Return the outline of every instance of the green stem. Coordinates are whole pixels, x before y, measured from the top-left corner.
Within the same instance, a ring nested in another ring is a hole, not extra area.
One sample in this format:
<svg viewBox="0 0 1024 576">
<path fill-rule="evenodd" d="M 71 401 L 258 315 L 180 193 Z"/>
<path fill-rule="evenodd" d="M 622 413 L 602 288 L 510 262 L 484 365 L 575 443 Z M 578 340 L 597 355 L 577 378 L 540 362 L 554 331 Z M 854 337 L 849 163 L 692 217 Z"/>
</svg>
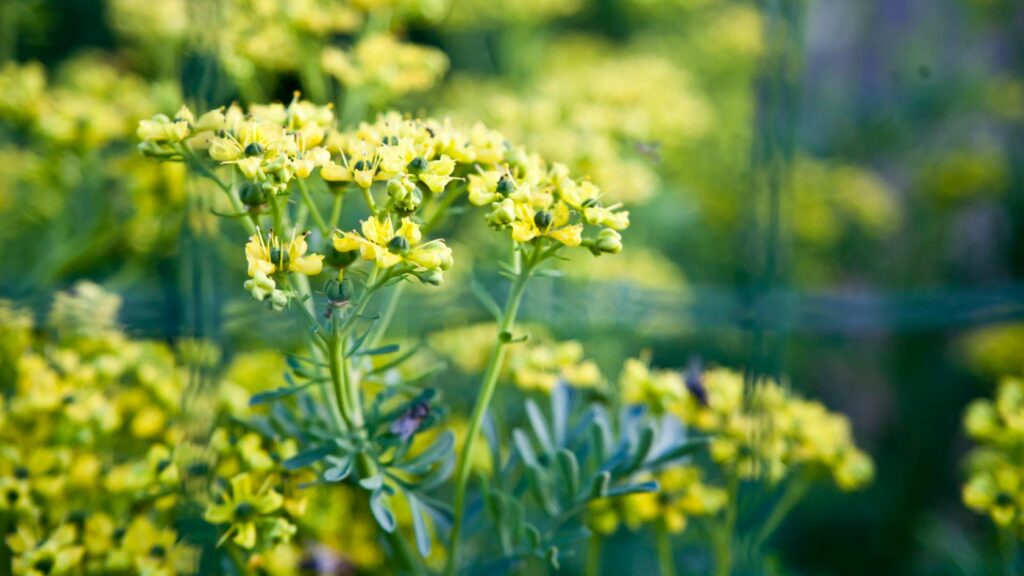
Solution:
<svg viewBox="0 0 1024 576">
<path fill-rule="evenodd" d="M 600 576 L 601 568 L 601 561 L 603 538 L 600 534 L 594 532 L 588 540 L 586 562 L 584 576 Z"/>
<path fill-rule="evenodd" d="M 728 502 L 723 521 L 717 528 L 713 534 L 713 549 L 715 560 L 716 576 L 729 576 L 732 572 L 732 544 L 738 508 L 737 502 L 739 482 L 738 477 L 732 476 L 729 480 L 728 491 Z"/>
<path fill-rule="evenodd" d="M 771 536 L 791 511 L 803 498 L 810 486 L 810 480 L 806 474 L 801 474 L 791 481 L 782 495 L 776 502 L 772 510 L 759 531 L 755 540 L 755 548 L 760 548 Z"/>
<path fill-rule="evenodd" d="M 664 523 L 660 522 L 656 530 L 656 536 L 657 550 L 660 572 L 662 576 L 675 576 L 676 572 L 675 561 L 671 539 L 671 535 Z"/>
<path fill-rule="evenodd" d="M 309 192 L 305 181 L 301 179 L 297 179 L 297 187 L 301 197 L 316 225 L 325 238 L 329 235 L 331 229 L 324 220 L 318 208 L 312 198 Z"/>
<path fill-rule="evenodd" d="M 341 216 L 344 198 L 344 191 L 338 191 L 334 193 L 334 198 L 330 215 L 330 223 L 331 229 L 337 228 Z"/>
<path fill-rule="evenodd" d="M 499 328 L 499 332 L 484 375 L 480 393 L 475 404 L 465 442 L 460 453 L 456 478 L 453 527 L 450 536 L 450 552 L 445 573 L 451 576 L 455 574 L 459 562 L 460 540 L 464 518 L 466 493 L 471 469 L 471 455 L 475 446 L 483 420 L 496 388 L 498 377 L 502 368 L 508 342 L 508 333 L 512 330 L 525 289 L 535 263 L 528 260 L 520 269 L 507 300 Z"/>
<path fill-rule="evenodd" d="M 227 196 L 236 214 L 243 215 L 246 217 L 240 219 L 247 232 L 251 235 L 257 234 L 258 223 L 252 215 L 241 201 L 233 187 L 227 184 L 200 159 L 195 154 L 191 149 L 184 145 L 179 145 L 178 150 L 182 155 L 188 165 L 194 168 L 198 173 L 214 182 Z"/>
<path fill-rule="evenodd" d="M 377 211 L 376 204 L 370 189 L 368 188 L 361 188 L 362 193 L 365 201 L 372 215 L 375 216 L 377 215 Z"/>
<path fill-rule="evenodd" d="M 332 324 L 332 330 L 329 347 L 329 368 L 335 396 L 338 408 L 346 424 L 347 428 L 356 430 L 360 427 L 355 426 L 349 401 L 350 396 L 346 389 L 348 382 L 343 354 L 344 339 L 341 335 L 341 321 L 337 315 L 333 315 L 331 320 Z"/>
</svg>

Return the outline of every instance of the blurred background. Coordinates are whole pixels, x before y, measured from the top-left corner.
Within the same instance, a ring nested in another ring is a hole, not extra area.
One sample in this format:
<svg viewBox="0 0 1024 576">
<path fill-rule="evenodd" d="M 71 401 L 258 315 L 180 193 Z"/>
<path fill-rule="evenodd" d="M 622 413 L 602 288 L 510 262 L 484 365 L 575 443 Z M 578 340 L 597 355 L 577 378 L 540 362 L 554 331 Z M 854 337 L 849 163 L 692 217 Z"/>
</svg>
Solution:
<svg viewBox="0 0 1024 576">
<path fill-rule="evenodd" d="M 877 481 L 861 494 L 813 491 L 775 538 L 780 572 L 796 574 L 982 574 L 995 569 L 995 529 L 960 503 L 963 407 L 973 398 L 991 395 L 996 378 L 1024 370 L 1024 365 L 1024 208 L 1024 5 L 1014 0 L 427 0 L 338 2 L 243 0 L 0 0 L 0 296 L 44 314 L 54 292 L 90 278 L 124 297 L 121 322 L 130 334 L 158 339 L 211 338 L 226 352 L 275 343 L 250 327 L 272 320 L 253 308 L 241 290 L 240 234 L 225 242 L 202 183 L 188 180 L 180 167 L 152 163 L 135 152 L 135 125 L 158 112 L 173 113 L 183 98 L 199 111 L 235 102 L 289 101 L 294 90 L 317 102 L 336 101 L 341 122 L 352 124 L 389 108 L 485 123 L 592 178 L 632 212 L 626 252 L 616 258 L 567 263 L 567 279 L 543 279 L 527 298 L 525 317 L 554 318 L 555 337 L 580 339 L 607 374 L 615 374 L 623 358 L 647 349 L 658 367 L 685 367 L 692 358 L 782 377 L 800 391 L 851 417 L 858 442 L 877 460 Z M 442 290 L 403 301 L 397 325 L 410 334 L 484 319 L 463 281 Z M 615 541 L 622 570 L 646 574 L 651 552 L 624 534 Z M 377 5 L 388 5 L 388 19 L 374 21 Z"/>
</svg>

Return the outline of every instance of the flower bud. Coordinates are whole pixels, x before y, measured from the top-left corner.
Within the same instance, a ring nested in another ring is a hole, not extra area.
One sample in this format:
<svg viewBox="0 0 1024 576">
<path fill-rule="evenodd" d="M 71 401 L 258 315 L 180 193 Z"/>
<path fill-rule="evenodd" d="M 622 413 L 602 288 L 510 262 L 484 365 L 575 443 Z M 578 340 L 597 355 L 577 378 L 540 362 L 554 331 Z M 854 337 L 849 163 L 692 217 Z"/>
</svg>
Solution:
<svg viewBox="0 0 1024 576">
<path fill-rule="evenodd" d="M 502 175 L 498 181 L 496 187 L 496 191 L 503 196 L 507 196 L 516 190 L 516 185 L 510 176 L 506 175 Z"/>
<path fill-rule="evenodd" d="M 253 278 L 244 282 L 244 287 L 246 291 L 250 292 L 254 299 L 261 302 L 276 289 L 276 284 L 274 280 L 261 272 L 256 272 Z"/>
<path fill-rule="evenodd" d="M 423 197 L 422 193 L 412 181 L 407 178 L 394 178 L 388 182 L 387 191 L 394 203 L 395 208 L 402 214 L 410 214 L 415 212 L 420 207 Z"/>
<path fill-rule="evenodd" d="M 410 247 L 409 242 L 404 236 L 396 235 L 389 241 L 388 246 L 389 251 L 400 254 L 408 252 Z"/>
<path fill-rule="evenodd" d="M 598 234 L 594 246 L 597 252 L 616 254 L 622 250 L 621 235 L 616 231 L 610 228 L 603 228 Z"/>
<path fill-rule="evenodd" d="M 241 186 L 239 195 L 243 204 L 252 207 L 263 205 L 267 202 L 267 195 L 261 184 L 255 182 L 247 181 Z"/>
<path fill-rule="evenodd" d="M 271 293 L 270 300 L 271 306 L 275 311 L 279 311 L 286 307 L 288 303 L 288 298 L 286 293 L 281 290 L 276 289 Z"/>
<path fill-rule="evenodd" d="M 336 279 L 330 279 L 325 286 L 325 292 L 328 299 L 332 304 L 340 304 L 349 301 L 352 295 L 351 284 L 347 278 L 340 281 Z"/>
<path fill-rule="evenodd" d="M 546 231 L 552 224 L 554 219 L 552 213 L 546 210 L 542 210 L 535 213 L 534 218 L 534 223 L 540 231 Z"/>
<path fill-rule="evenodd" d="M 246 157 L 261 156 L 264 152 L 264 148 L 260 143 L 256 142 L 252 142 L 245 146 L 243 153 Z"/>
<path fill-rule="evenodd" d="M 428 269 L 420 271 L 414 273 L 419 280 L 425 284 L 435 286 L 439 286 L 443 281 L 443 272 L 439 269 Z"/>
<path fill-rule="evenodd" d="M 506 198 L 500 202 L 496 202 L 491 205 L 493 210 L 485 216 L 485 221 L 490 225 L 497 228 L 503 228 L 510 225 L 515 219 L 515 203 L 510 199 Z"/>
<path fill-rule="evenodd" d="M 412 161 L 411 160 L 407 166 L 408 171 L 412 173 L 417 174 L 421 173 L 427 169 L 428 165 L 427 161 L 421 156 L 417 156 Z"/>
</svg>

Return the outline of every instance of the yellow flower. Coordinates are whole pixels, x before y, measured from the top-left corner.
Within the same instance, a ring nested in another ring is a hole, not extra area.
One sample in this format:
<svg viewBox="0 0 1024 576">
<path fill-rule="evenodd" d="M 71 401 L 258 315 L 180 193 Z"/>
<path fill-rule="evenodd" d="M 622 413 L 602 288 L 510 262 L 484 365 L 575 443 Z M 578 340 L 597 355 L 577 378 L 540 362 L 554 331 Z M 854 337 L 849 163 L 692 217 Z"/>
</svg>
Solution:
<svg viewBox="0 0 1024 576">
<path fill-rule="evenodd" d="M 20 523 L 16 532 L 7 538 L 7 543 L 14 555 L 12 565 L 14 574 L 25 576 L 53 576 L 70 573 L 80 565 L 84 552 L 84 547 L 75 544 L 77 537 L 77 530 L 72 525 L 63 525 L 58 528 L 44 540 L 40 539 L 35 531 Z"/>
<path fill-rule="evenodd" d="M 140 121 L 136 133 L 137 137 L 143 141 L 162 143 L 176 143 L 185 140 L 191 133 L 190 123 L 184 119 L 178 119 L 172 120 L 165 115 L 159 114 L 151 119 Z"/>
<path fill-rule="evenodd" d="M 210 505 L 203 518 L 214 524 L 229 524 L 230 526 L 221 539 L 220 544 L 233 535 L 233 542 L 242 548 L 251 549 L 256 545 L 258 536 L 257 521 L 269 519 L 273 521 L 278 520 L 271 516 L 281 508 L 283 503 L 282 495 L 270 488 L 268 481 L 258 490 L 254 492 L 252 486 L 252 478 L 247 472 L 232 478 L 230 482 L 231 488 L 230 493 L 222 493 L 220 503 Z"/>
<path fill-rule="evenodd" d="M 567 205 L 562 202 L 557 202 L 551 211 L 544 209 L 537 211 L 529 203 L 521 202 L 515 205 L 516 220 L 512 224 L 512 237 L 516 242 L 525 243 L 539 237 L 548 237 L 570 247 L 580 246 L 582 240 L 583 224 L 569 225 L 570 215 Z"/>
<path fill-rule="evenodd" d="M 267 235 L 266 241 L 259 235 L 251 236 L 245 248 L 246 258 L 248 262 L 248 275 L 255 279 L 257 272 L 268 276 L 279 273 L 294 272 L 310 276 L 314 276 L 322 272 L 323 256 L 316 254 L 306 255 L 308 247 L 305 239 L 306 235 L 293 236 L 286 246 L 282 247 L 281 240 L 272 232 Z"/>
<path fill-rule="evenodd" d="M 426 170 L 418 175 L 419 180 L 423 182 L 433 193 L 438 194 L 442 193 L 449 182 L 454 179 L 451 175 L 455 167 L 455 161 L 446 155 L 442 155 L 439 159 L 428 162 Z"/>
<path fill-rule="evenodd" d="M 358 249 L 364 259 L 374 261 L 382 268 L 390 268 L 404 261 L 425 270 L 448 270 L 452 265 L 451 249 L 441 240 L 435 240 L 421 245 L 422 234 L 417 224 L 408 218 L 403 218 L 397 231 L 393 226 L 390 215 L 382 219 L 372 216 L 361 223 L 362 234 L 350 231 L 336 234 L 333 239 L 334 248 L 340 252 L 350 252 Z"/>
</svg>

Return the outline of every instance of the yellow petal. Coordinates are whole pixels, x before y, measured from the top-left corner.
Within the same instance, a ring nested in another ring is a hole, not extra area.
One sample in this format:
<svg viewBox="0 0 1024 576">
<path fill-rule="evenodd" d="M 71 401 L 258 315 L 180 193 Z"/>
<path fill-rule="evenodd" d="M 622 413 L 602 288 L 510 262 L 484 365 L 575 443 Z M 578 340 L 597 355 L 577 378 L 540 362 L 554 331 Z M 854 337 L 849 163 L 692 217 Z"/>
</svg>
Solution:
<svg viewBox="0 0 1024 576">
<path fill-rule="evenodd" d="M 382 221 L 372 216 L 363 222 L 361 227 L 364 237 L 369 241 L 382 246 L 386 246 L 390 241 L 394 235 L 392 223 L 389 216 Z"/>
<path fill-rule="evenodd" d="M 332 242 L 335 249 L 340 252 L 348 252 L 360 248 L 364 240 L 356 234 L 351 232 L 345 232 L 342 236 L 334 235 Z"/>
<path fill-rule="evenodd" d="M 351 170 L 346 167 L 333 162 L 330 162 L 323 165 L 320 172 L 321 176 L 325 181 L 334 182 L 350 182 L 353 178 Z"/>
<path fill-rule="evenodd" d="M 291 271 L 310 276 L 318 275 L 322 271 L 323 265 L 323 256 L 318 254 L 310 255 L 292 259 L 289 268 Z"/>
<path fill-rule="evenodd" d="M 512 237 L 514 241 L 521 243 L 528 242 L 537 236 L 538 230 L 532 221 L 517 221 L 512 223 Z"/>
<path fill-rule="evenodd" d="M 233 540 L 236 544 L 245 549 L 251 549 L 255 546 L 257 539 L 257 533 L 255 524 L 252 521 L 236 526 L 237 531 Z"/>
<path fill-rule="evenodd" d="M 414 246 L 418 244 L 422 238 L 422 234 L 418 225 L 408 218 L 403 218 L 402 222 L 397 234 L 404 237 L 408 242 L 410 246 Z"/>
<path fill-rule="evenodd" d="M 583 227 L 580 223 L 572 226 L 568 226 L 550 231 L 547 235 L 567 246 L 571 247 L 575 247 L 580 245 L 582 241 L 582 235 Z"/>
</svg>

